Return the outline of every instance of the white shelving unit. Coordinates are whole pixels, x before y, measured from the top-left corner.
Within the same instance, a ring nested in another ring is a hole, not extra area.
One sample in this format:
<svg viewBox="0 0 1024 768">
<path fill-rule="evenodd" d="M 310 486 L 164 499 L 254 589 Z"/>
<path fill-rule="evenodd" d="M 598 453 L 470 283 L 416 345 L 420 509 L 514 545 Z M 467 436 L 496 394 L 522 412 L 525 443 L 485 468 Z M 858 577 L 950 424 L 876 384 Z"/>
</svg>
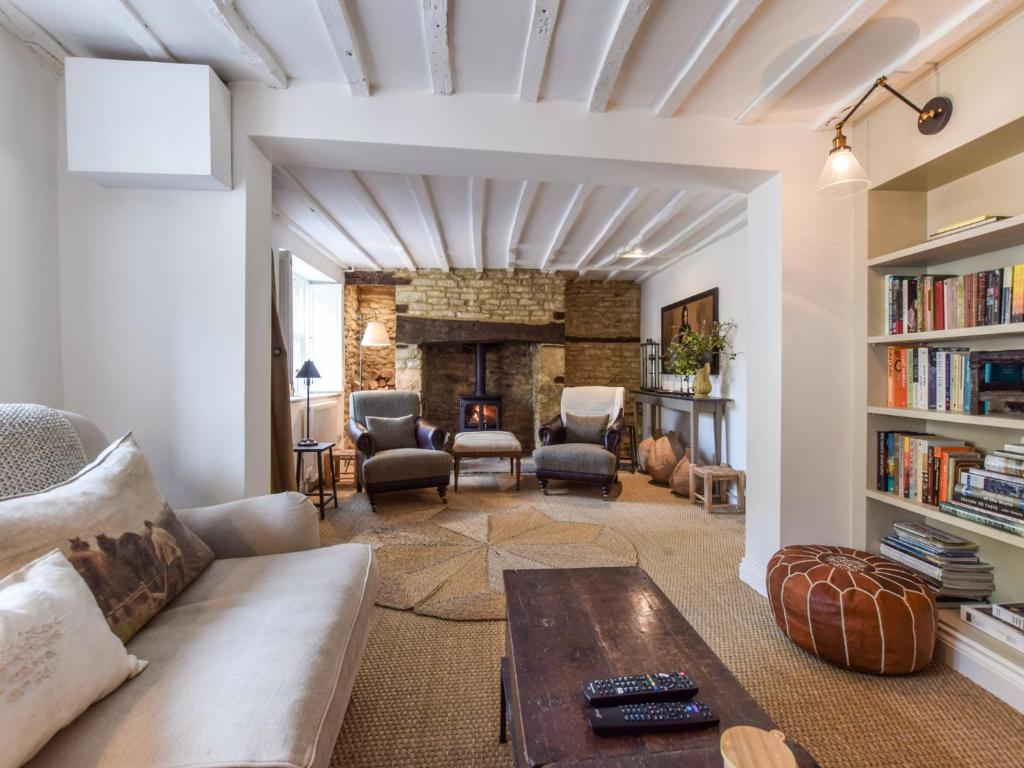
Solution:
<svg viewBox="0 0 1024 768">
<path fill-rule="evenodd" d="M 979 542 L 982 557 L 996 567 L 996 601 L 1024 600 L 1024 537 L 945 514 L 935 507 L 876 490 L 878 461 L 877 432 L 904 429 L 967 440 L 987 452 L 1024 437 L 1024 415 L 1006 414 L 985 415 L 887 407 L 887 347 L 907 345 L 956 345 L 975 351 L 1024 348 L 1024 323 L 891 335 L 886 327 L 886 275 L 963 274 L 1024 263 L 1024 185 L 1020 181 L 1024 156 L 1016 145 L 1008 152 L 985 144 L 984 138 L 952 152 L 963 154 L 953 162 L 949 156 L 931 162 L 959 168 L 962 175 L 955 178 L 935 172 L 928 164 L 868 192 L 862 223 L 866 218 L 867 230 L 861 246 L 865 265 L 859 291 L 863 298 L 863 383 L 863 444 L 863 492 L 855 492 L 855 544 L 877 553 L 880 540 L 897 520 L 918 520 Z M 1024 670 L 1008 646 L 979 639 L 979 631 L 960 621 L 957 610 L 940 613 L 939 656 L 989 690 L 1024 711 Z M 927 241 L 927 233 L 949 223 L 980 214 L 1009 215 L 996 223 L 935 240 Z M 990 143 L 1006 142 L 1005 134 L 992 133 Z M 922 183 L 921 179 L 941 178 L 941 186 Z"/>
</svg>

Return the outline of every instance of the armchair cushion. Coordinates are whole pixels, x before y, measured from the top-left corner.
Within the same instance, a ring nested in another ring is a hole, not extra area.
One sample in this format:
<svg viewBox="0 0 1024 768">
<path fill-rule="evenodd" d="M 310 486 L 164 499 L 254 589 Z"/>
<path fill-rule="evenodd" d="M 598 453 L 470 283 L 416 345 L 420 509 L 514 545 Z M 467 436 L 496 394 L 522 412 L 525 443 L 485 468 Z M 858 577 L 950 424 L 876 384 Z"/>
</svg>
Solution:
<svg viewBox="0 0 1024 768">
<path fill-rule="evenodd" d="M 566 433 L 565 442 L 572 443 L 603 444 L 606 430 L 608 426 L 608 418 L 604 414 L 585 416 L 571 413 L 566 413 L 565 429 Z"/>
<path fill-rule="evenodd" d="M 607 451 L 600 445 L 581 443 L 564 443 L 566 444 L 547 445 L 535 449 L 533 457 L 538 473 L 563 473 L 573 475 L 613 476 L 616 471 L 617 459 L 615 455 Z"/>
<path fill-rule="evenodd" d="M 395 417 L 366 416 L 366 426 L 373 439 L 376 451 L 382 451 L 405 448 L 417 448 L 416 431 L 416 424 L 417 416 L 410 414 L 405 416 Z"/>
<path fill-rule="evenodd" d="M 419 396 L 416 392 L 393 390 L 376 390 L 372 391 L 360 391 L 351 393 L 349 405 L 349 415 L 351 419 L 367 426 L 367 417 L 372 416 L 391 418 L 409 415 L 420 415 L 420 401 Z"/>
<path fill-rule="evenodd" d="M 362 467 L 363 481 L 369 488 L 377 484 L 410 481 L 425 478 L 448 478 L 453 462 L 452 455 L 442 451 L 413 448 L 404 448 L 378 452 L 373 457 L 366 459 Z"/>
</svg>

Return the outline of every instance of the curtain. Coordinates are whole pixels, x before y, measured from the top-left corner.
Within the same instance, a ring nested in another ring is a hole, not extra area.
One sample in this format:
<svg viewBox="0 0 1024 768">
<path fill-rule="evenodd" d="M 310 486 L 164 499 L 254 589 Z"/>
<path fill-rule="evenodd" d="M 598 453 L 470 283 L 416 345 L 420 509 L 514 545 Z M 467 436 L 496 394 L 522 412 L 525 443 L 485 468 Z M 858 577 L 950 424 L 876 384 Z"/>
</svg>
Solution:
<svg viewBox="0 0 1024 768">
<path fill-rule="evenodd" d="M 275 493 L 296 490 L 293 466 L 293 440 L 291 424 L 290 395 L 291 371 L 288 352 L 279 314 L 272 255 L 271 268 L 272 272 L 271 289 L 271 432 L 271 491 Z"/>
</svg>

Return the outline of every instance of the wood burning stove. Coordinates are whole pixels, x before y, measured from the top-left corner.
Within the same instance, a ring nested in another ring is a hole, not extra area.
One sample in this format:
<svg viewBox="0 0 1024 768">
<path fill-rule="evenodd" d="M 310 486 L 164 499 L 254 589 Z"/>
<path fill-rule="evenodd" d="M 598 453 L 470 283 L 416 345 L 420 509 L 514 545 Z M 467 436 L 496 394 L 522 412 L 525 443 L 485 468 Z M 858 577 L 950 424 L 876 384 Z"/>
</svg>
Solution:
<svg viewBox="0 0 1024 768">
<path fill-rule="evenodd" d="M 489 395 L 486 391 L 486 346 L 477 342 L 475 349 L 475 393 L 471 395 L 461 395 L 459 399 L 460 423 L 460 431 L 501 430 L 502 395 Z"/>
</svg>

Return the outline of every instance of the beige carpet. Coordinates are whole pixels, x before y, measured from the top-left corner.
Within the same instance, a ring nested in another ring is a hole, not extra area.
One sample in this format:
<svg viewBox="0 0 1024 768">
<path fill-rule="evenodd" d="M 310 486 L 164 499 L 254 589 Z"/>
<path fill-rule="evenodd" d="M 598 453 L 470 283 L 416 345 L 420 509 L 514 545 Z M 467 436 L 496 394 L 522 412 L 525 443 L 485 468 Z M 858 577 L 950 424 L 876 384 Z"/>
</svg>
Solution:
<svg viewBox="0 0 1024 768">
<path fill-rule="evenodd" d="M 555 521 L 530 504 L 512 503 L 502 494 L 476 495 L 474 511 L 437 504 L 431 505 L 426 520 L 420 515 L 374 526 L 355 537 L 351 541 L 374 545 L 382 581 L 376 604 L 396 609 L 411 609 L 418 614 L 453 620 L 497 620 L 505 617 L 505 602 L 502 572 L 507 569 L 560 568 L 634 565 L 638 562 L 635 548 L 625 537 L 602 524 Z"/>
<path fill-rule="evenodd" d="M 640 476 L 623 474 L 623 493 L 611 503 L 601 502 L 598 488 L 573 487 L 571 494 L 552 482 L 553 496 L 543 498 L 533 478 L 524 476 L 522 493 L 511 491 L 507 476 L 470 476 L 460 480 L 460 493 L 449 493 L 453 511 L 491 508 L 496 498 L 533 506 L 555 520 L 606 524 L 635 544 L 640 563 L 785 732 L 804 744 L 825 768 L 894 767 L 949 768 L 968 766 L 1019 768 L 1024 762 L 1024 717 L 938 662 L 915 677 L 881 678 L 840 670 L 818 660 L 788 642 L 775 626 L 766 601 L 736 578 L 743 547 L 743 517 L 709 516 Z M 503 622 L 452 622 L 384 608 L 375 608 L 370 640 L 331 765 L 364 768 L 451 766 L 508 768 L 511 764 L 508 748 L 498 744 L 498 663 L 503 650 Z M 322 526 L 324 543 L 350 540 L 364 530 L 410 515 L 435 513 L 437 494 L 426 492 L 382 496 L 376 518 L 363 497 L 348 495 Z"/>
</svg>

